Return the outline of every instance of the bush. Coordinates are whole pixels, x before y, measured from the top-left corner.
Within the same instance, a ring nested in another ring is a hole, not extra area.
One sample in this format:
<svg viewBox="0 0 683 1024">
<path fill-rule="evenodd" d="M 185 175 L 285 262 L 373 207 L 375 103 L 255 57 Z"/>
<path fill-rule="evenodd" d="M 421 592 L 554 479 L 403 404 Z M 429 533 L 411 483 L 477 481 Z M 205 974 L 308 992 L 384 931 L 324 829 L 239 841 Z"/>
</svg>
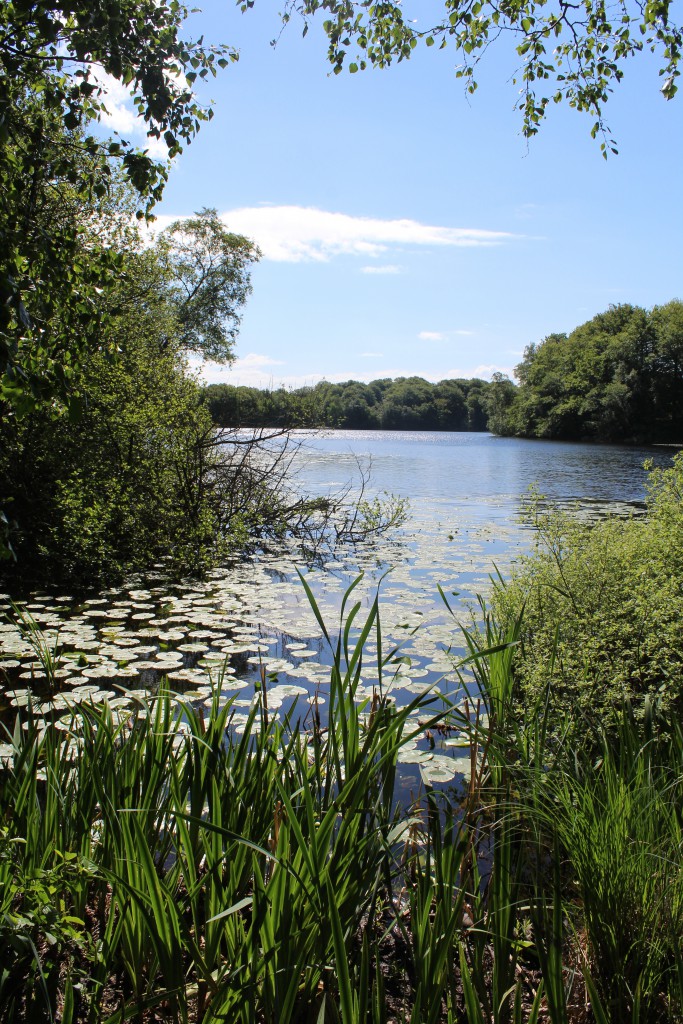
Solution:
<svg viewBox="0 0 683 1024">
<path fill-rule="evenodd" d="M 212 431 L 207 413 L 198 406 L 196 384 L 185 376 L 172 357 L 142 338 L 128 345 L 115 361 L 98 353 L 88 357 L 82 372 L 83 411 L 77 421 L 42 410 L 22 420 L 7 419 L 2 428 L 4 442 L 0 466 L 5 492 L 12 496 L 11 515 L 21 525 L 12 538 L 21 574 L 91 583 L 120 576 L 126 570 L 147 567 L 165 553 L 191 565 L 202 562 L 215 546 L 215 516 L 202 489 L 201 447 Z"/>
<path fill-rule="evenodd" d="M 651 472 L 647 516 L 628 520 L 608 519 L 591 525 L 572 514 L 541 511 L 538 502 L 534 514 L 538 532 L 535 552 L 521 560 L 509 583 L 498 585 L 495 601 L 497 612 L 507 621 L 517 617 L 520 607 L 525 606 L 523 643 L 515 668 L 520 697 L 529 704 L 546 693 L 557 724 L 572 721 L 580 731 L 588 720 L 607 726 L 619 717 L 626 701 L 632 703 L 635 713 L 640 715 L 648 694 L 660 716 L 673 718 L 683 707 L 683 645 L 680 628 L 683 606 L 683 454 L 678 454 L 670 470 Z"/>
</svg>

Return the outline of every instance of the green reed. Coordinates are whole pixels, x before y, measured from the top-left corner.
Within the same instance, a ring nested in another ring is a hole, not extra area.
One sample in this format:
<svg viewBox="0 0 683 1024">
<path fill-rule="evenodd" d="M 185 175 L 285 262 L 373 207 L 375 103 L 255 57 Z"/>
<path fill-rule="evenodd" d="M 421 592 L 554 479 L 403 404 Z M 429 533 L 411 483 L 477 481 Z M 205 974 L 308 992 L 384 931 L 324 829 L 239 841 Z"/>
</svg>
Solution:
<svg viewBox="0 0 683 1024">
<path fill-rule="evenodd" d="M 121 718 L 105 706 L 78 705 L 64 729 L 42 722 L 28 705 L 9 737 L 13 752 L 0 775 L 0 1022 L 59 1021 L 65 1024 L 114 1024 L 160 1016 L 169 1021 L 253 1024 L 384 1024 L 392 1018 L 408 1024 L 533 1024 L 543 1016 L 553 1024 L 573 1024 L 579 998 L 599 1024 L 646 1024 L 679 1020 L 683 1005 L 683 875 L 680 864 L 683 737 L 672 725 L 663 736 L 625 714 L 622 728 L 597 750 L 572 750 L 563 743 L 561 723 L 548 723 L 547 700 L 526 709 L 517 698 L 514 664 L 523 617 L 504 630 L 483 608 L 483 630 L 466 633 L 467 659 L 477 681 L 462 704 L 445 708 L 428 692 L 399 709 L 386 696 L 383 679 L 397 651 L 383 651 L 378 599 L 363 612 L 353 584 L 343 600 L 338 633 L 329 631 L 308 588 L 308 596 L 331 650 L 329 720 L 325 727 L 315 714 L 308 735 L 295 724 L 296 708 L 279 721 L 268 710 L 265 684 L 241 734 L 231 729 L 232 704 L 221 699 L 220 677 L 206 714 L 165 689 Z M 470 743 L 471 773 L 466 785 L 427 790 L 408 808 L 397 806 L 397 762 L 402 745 L 431 724 L 458 728 Z M 356 702 L 366 645 L 373 638 L 380 664 L 373 699 Z M 419 710 L 422 725 L 408 724 Z"/>
</svg>

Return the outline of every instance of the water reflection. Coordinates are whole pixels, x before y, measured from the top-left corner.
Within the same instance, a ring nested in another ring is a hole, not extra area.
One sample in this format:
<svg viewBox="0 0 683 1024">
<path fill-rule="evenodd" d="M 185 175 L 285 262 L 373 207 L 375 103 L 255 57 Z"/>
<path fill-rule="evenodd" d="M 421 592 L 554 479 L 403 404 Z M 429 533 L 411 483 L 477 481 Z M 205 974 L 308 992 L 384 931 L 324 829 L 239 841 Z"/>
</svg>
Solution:
<svg viewBox="0 0 683 1024">
<path fill-rule="evenodd" d="M 360 460 L 372 459 L 372 491 L 390 491 L 411 500 L 411 519 L 400 532 L 375 542 L 340 547 L 326 563 L 308 571 L 294 542 L 252 561 L 237 561 L 218 570 L 203 584 L 149 579 L 95 597 L 75 608 L 67 596 L 33 595 L 27 606 L 47 640 L 60 653 L 55 686 L 48 686 L 41 661 L 28 638 L 9 622 L 0 626 L 0 716 L 8 717 L 31 700 L 46 720 L 68 716 L 76 703 L 100 703 L 117 686 L 116 712 L 124 718 L 140 691 L 154 691 L 162 677 L 194 703 L 206 703 L 217 680 L 224 700 L 234 700 L 233 729 L 243 728 L 264 679 L 271 692 L 270 711 L 285 714 L 298 699 L 303 720 L 309 702 L 319 696 L 322 717 L 331 655 L 296 573 L 304 570 L 324 620 L 333 634 L 345 590 L 361 571 L 365 577 L 353 595 L 362 605 L 358 626 L 371 606 L 381 580 L 382 652 L 399 647 L 396 657 L 383 668 L 383 685 L 402 705 L 430 685 L 457 702 L 463 694 L 453 663 L 463 651 L 457 627 L 437 593 L 441 585 L 459 621 L 469 622 L 476 595 L 489 589 L 491 572 L 505 572 L 531 541 L 530 529 L 520 518 L 529 486 L 535 484 L 555 503 L 581 502 L 583 508 L 629 510 L 643 504 L 646 476 L 642 463 L 649 457 L 660 467 L 671 463 L 670 450 L 577 445 L 502 439 L 480 434 L 339 432 L 317 435 L 301 432 L 304 445 L 295 460 L 300 488 L 318 495 L 351 480 Z M 380 672 L 377 646 L 372 640 L 367 646 L 357 700 L 371 700 Z M 436 764 L 423 743 L 414 745 L 413 753 Z M 457 752 L 441 742 L 440 754 L 451 756 L 456 772 Z M 10 595 L 0 595 L 0 612 L 10 613 Z"/>
</svg>

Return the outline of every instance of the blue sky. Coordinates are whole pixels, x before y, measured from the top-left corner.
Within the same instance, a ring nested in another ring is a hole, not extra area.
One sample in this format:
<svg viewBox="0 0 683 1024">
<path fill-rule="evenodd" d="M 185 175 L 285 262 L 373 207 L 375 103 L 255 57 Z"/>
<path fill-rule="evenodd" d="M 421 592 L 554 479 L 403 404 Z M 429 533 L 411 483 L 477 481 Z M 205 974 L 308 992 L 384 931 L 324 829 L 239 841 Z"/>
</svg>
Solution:
<svg viewBox="0 0 683 1024">
<path fill-rule="evenodd" d="M 613 303 L 628 302 L 649 307 L 683 295 L 681 272 L 683 133 L 683 90 L 669 103 L 662 98 L 656 64 L 647 54 L 633 59 L 606 112 L 621 153 L 605 161 L 590 134 L 591 119 L 564 106 L 553 107 L 539 135 L 527 144 L 515 109 L 514 56 L 505 45 L 490 51 L 480 67 L 478 91 L 470 98 L 453 71 L 458 58 L 452 49 L 419 51 L 410 61 L 383 71 L 329 75 L 322 27 L 314 25 L 305 40 L 293 21 L 273 49 L 269 41 L 280 31 L 275 3 L 261 0 L 244 16 L 227 0 L 204 0 L 202 13 L 191 16 L 190 31 L 240 48 L 240 60 L 207 85 L 201 98 L 214 100 L 214 117 L 175 164 L 159 212 L 162 223 L 205 207 L 216 207 L 230 229 L 253 237 L 263 249 L 236 348 L 237 361 L 231 369 L 204 365 L 206 381 L 296 386 L 317 381 L 420 375 L 432 380 L 455 376 L 489 376 L 496 368 L 511 373 L 527 345 L 555 331 L 568 331 Z"/>
</svg>

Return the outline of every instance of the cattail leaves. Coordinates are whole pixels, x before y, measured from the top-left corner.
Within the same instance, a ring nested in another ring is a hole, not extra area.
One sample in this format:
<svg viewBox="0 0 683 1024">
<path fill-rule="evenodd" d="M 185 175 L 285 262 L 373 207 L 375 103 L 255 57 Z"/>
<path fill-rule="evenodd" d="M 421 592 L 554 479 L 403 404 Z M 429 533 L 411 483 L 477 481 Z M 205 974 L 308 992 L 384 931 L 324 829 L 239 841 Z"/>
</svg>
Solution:
<svg viewBox="0 0 683 1024">
<path fill-rule="evenodd" d="M 15 1024 L 35 1019 L 116 1024 L 160 1014 L 174 1022 L 262 1024 L 385 1024 L 392 1019 L 418 1024 L 537 1024 L 567 1024 L 587 997 L 599 1024 L 654 1024 L 678 1018 L 683 1002 L 679 952 L 683 925 L 680 802 L 683 768 L 683 734 L 657 735 L 653 715 L 624 714 L 619 732 L 606 735 L 596 759 L 547 726 L 548 704 L 519 705 L 513 666 L 524 618 L 502 627 L 485 609 L 483 631 L 465 638 L 470 653 L 460 666 L 466 698 L 456 705 L 422 692 L 398 708 L 378 683 L 363 701 L 355 700 L 367 647 L 374 642 L 378 665 L 397 652 L 382 655 L 378 599 L 364 609 L 355 584 L 346 594 L 337 636 L 329 628 L 309 589 L 313 616 L 322 621 L 330 650 L 329 719 L 302 726 L 294 707 L 277 717 L 266 713 L 272 691 L 265 677 L 242 730 L 235 729 L 235 703 L 218 680 L 209 700 L 198 705 L 163 688 L 117 714 L 110 704 L 74 704 L 68 730 L 38 719 L 31 702 L 19 709 L 0 772 L 0 1021 Z M 428 776 L 424 790 L 407 797 L 399 774 L 404 748 L 440 731 L 453 732 L 468 764 L 464 783 L 444 787 Z"/>
</svg>

